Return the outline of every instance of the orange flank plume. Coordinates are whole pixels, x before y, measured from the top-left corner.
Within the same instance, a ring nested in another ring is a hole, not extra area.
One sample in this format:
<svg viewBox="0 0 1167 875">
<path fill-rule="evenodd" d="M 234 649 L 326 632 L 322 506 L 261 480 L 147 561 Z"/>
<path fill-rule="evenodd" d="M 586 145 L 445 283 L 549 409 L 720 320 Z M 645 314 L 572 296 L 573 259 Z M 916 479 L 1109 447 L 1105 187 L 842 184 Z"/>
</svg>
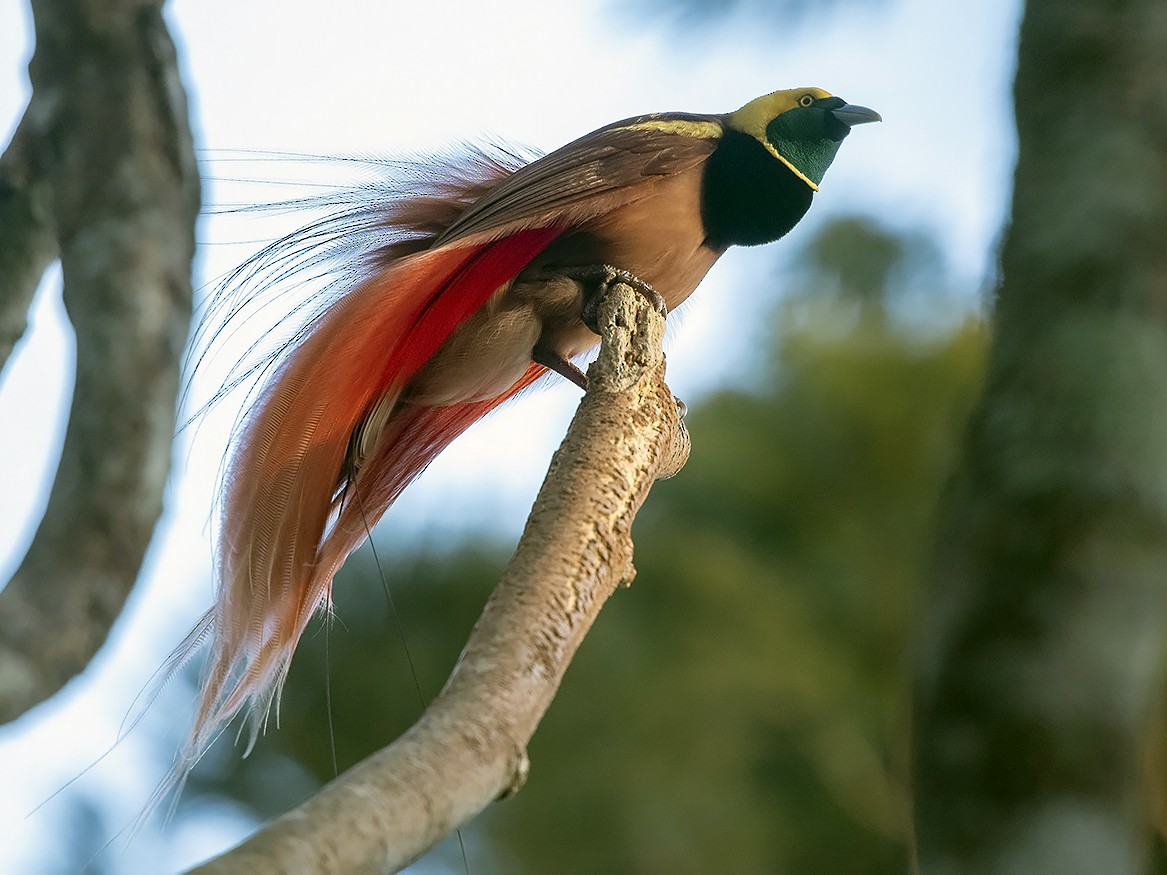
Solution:
<svg viewBox="0 0 1167 875">
<path fill-rule="evenodd" d="M 459 326 L 508 283 L 559 234 L 555 226 L 521 230 L 490 243 L 454 242 L 399 258 L 355 286 L 312 320 L 282 357 L 277 371 L 244 419 L 227 472 L 221 516 L 217 603 L 188 640 L 188 651 L 212 638 L 194 730 L 178 771 L 185 773 L 225 723 L 246 707 L 251 711 L 253 744 L 286 676 L 295 645 L 315 610 L 327 601 L 334 573 L 401 491 L 464 429 L 541 376 L 545 368 L 532 364 L 518 382 L 494 398 L 442 406 L 422 406 L 398 400 L 403 388 Z M 389 410 L 357 467 L 351 463 L 350 442 L 376 406 Z"/>
</svg>

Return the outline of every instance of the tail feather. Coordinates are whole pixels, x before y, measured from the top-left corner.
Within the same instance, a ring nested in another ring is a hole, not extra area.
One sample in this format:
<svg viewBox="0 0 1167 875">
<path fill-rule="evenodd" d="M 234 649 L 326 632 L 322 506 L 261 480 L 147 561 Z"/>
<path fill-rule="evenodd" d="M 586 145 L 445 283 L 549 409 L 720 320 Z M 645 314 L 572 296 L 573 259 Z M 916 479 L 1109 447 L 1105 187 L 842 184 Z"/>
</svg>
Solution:
<svg viewBox="0 0 1167 875">
<path fill-rule="evenodd" d="M 554 228 L 535 228 L 482 244 L 451 244 L 401 258 L 351 290 L 317 315 L 286 352 L 255 406 L 245 416 L 224 481 L 220 521 L 217 602 L 200 624 L 211 632 L 211 647 L 192 733 L 176 767 L 172 783 L 177 784 L 227 722 L 245 708 L 251 714 L 249 751 L 264 725 L 288 671 L 294 648 L 315 611 L 327 602 L 334 573 L 403 489 L 437 454 L 472 423 L 538 378 L 545 369 L 533 364 L 515 385 L 495 398 L 440 407 L 423 407 L 398 400 L 403 387 L 463 321 L 481 307 L 560 232 Z M 361 434 L 362 421 L 377 407 L 392 409 L 377 433 Z M 365 444 L 365 458 L 352 468 L 348 454 L 355 433 Z"/>
<path fill-rule="evenodd" d="M 401 405 L 387 423 L 375 453 L 358 472 L 345 495 L 338 498 L 336 509 L 336 522 L 321 548 L 321 569 L 330 576 L 366 536 L 368 531 L 415 477 L 429 465 L 451 442 L 476 421 L 535 382 L 547 372 L 545 367 L 532 363 L 522 377 L 505 393 L 490 399 L 438 407 Z"/>
<path fill-rule="evenodd" d="M 436 240 L 467 208 L 536 155 L 505 147 L 465 145 L 446 154 L 430 155 L 415 161 L 345 159 L 361 169 L 367 180 L 344 190 L 263 205 L 254 209 L 317 213 L 316 219 L 268 244 L 224 278 L 218 291 L 203 310 L 191 349 L 198 351 L 190 363 L 197 372 L 225 344 L 238 326 L 256 321 L 275 329 L 299 323 L 299 330 L 288 340 L 281 331 L 271 331 L 231 368 L 215 396 L 194 414 L 194 419 L 233 389 L 269 372 L 331 306 L 333 288 L 352 287 L 370 275 L 389 272 L 404 259 L 433 248 Z M 275 325 L 270 325 L 271 307 L 281 315 Z M 317 281 L 326 281 L 322 294 Z"/>
</svg>

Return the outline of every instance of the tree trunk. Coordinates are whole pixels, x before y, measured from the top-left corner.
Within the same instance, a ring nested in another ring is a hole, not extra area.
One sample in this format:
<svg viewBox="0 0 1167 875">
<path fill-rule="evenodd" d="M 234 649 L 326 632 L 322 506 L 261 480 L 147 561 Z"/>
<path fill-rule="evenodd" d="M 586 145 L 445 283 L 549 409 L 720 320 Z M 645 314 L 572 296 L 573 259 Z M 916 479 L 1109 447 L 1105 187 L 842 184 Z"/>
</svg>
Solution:
<svg viewBox="0 0 1167 875">
<path fill-rule="evenodd" d="M 1022 27 L 1015 92 L 1019 145 L 1011 226 L 1004 245 L 994 341 L 985 396 L 970 426 L 962 468 L 948 496 L 939 542 L 936 583 L 919 653 L 915 747 L 916 819 L 921 872 L 1128 873 L 1143 871 L 1148 843 L 1140 774 L 1140 739 L 1160 687 L 1167 608 L 1167 5 L 1160 0 L 1029 0 Z"/>
<path fill-rule="evenodd" d="M 55 254 L 61 259 L 64 303 L 76 333 L 76 382 L 61 460 L 45 514 L 25 558 L 0 597 L 0 724 L 49 697 L 87 665 L 106 638 L 132 587 L 159 516 L 170 467 L 180 363 L 190 322 L 194 224 L 199 210 L 199 180 L 175 50 L 162 18 L 162 0 L 33 0 L 37 48 L 29 68 L 34 94 L 19 129 L 0 163 L 0 363 L 24 330 L 26 311 L 41 273 Z M 15 424 L 25 413 L 6 411 Z"/>
</svg>

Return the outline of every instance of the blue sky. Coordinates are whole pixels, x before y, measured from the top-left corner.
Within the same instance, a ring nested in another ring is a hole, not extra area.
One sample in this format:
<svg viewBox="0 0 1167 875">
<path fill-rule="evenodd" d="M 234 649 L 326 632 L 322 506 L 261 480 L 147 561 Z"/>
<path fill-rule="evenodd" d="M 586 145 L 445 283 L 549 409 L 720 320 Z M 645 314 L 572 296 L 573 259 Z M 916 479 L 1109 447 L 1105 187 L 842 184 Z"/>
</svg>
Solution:
<svg viewBox="0 0 1167 875">
<path fill-rule="evenodd" d="M 1020 4 L 1014 0 L 959 5 L 912 0 L 841 9 L 785 35 L 732 19 L 681 37 L 662 24 L 621 14 L 609 3 L 515 0 L 501 13 L 493 3 L 375 4 L 353 0 L 314 4 L 175 0 L 168 11 L 179 46 L 206 175 L 206 205 L 268 200 L 301 190 L 228 181 L 245 176 L 284 181 L 337 181 L 328 165 L 274 161 L 255 154 L 267 150 L 330 155 L 394 155 L 436 149 L 455 140 L 501 138 L 547 150 L 614 119 L 660 110 L 724 112 L 773 89 L 814 84 L 882 112 L 885 124 L 857 129 L 831 168 L 808 221 L 775 247 L 729 253 L 718 265 L 671 330 L 669 380 L 678 396 L 691 399 L 716 386 L 745 378 L 751 344 L 742 331 L 771 302 L 750 289 L 773 287 L 774 254 L 793 251 L 823 217 L 856 211 L 871 213 L 898 227 L 926 229 L 936 237 L 960 277 L 975 288 L 991 266 L 1008 198 L 1014 144 L 1008 98 Z M 0 732 L 0 834 L 16 838 L 0 847 L 0 870 L 34 871 L 57 813 L 52 803 L 26 819 L 39 802 L 108 748 L 135 694 L 211 598 L 208 515 L 233 409 L 226 403 L 178 440 L 167 508 L 137 590 L 110 643 L 87 673 L 52 701 Z M 391 538 L 441 542 L 470 527 L 485 526 L 513 540 L 579 393 L 563 384 L 529 397 L 471 430 L 412 488 L 384 522 Z M 40 516 L 59 446 L 70 387 L 71 341 L 51 277 L 37 298 L 32 328 L 0 380 L 0 580 L 15 568 Z M 251 241 L 290 229 L 295 218 L 208 217 L 201 223 L 196 283 L 204 288 L 255 248 Z M 0 130 L 11 132 L 26 101 L 30 27 L 23 3 L 0 4 Z M 128 818 L 157 777 L 141 766 L 144 745 L 130 742 L 79 783 Z M 188 864 L 222 847 L 239 828 L 225 816 L 183 827 L 168 865 Z M 182 731 L 187 703 L 167 701 L 149 720 Z M 211 367 L 193 383 L 194 400 L 210 396 L 220 372 Z"/>
</svg>

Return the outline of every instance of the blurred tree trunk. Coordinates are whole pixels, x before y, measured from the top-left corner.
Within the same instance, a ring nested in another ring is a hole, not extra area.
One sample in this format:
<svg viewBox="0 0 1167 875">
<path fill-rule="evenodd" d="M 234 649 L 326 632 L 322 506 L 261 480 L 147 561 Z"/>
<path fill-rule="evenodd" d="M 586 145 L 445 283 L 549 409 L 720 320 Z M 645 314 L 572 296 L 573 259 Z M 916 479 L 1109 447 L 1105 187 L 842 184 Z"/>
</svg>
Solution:
<svg viewBox="0 0 1167 875">
<path fill-rule="evenodd" d="M 949 496 L 941 528 L 935 584 L 917 671 L 916 818 L 921 872 L 1131 873 L 1147 866 L 1147 818 L 1139 774 L 1140 740 L 1160 688 L 1167 605 L 1167 5 L 1159 0 L 1029 0 L 1022 25 L 1015 93 L 1019 145 L 1011 226 L 1006 237 L 986 395 L 971 423 L 961 469 Z"/>
<path fill-rule="evenodd" d="M 47 509 L 24 560 L 0 595 L 0 723 L 13 719 L 50 696 L 85 667 L 104 642 L 131 589 L 160 514 L 169 471 L 181 357 L 189 327 L 194 227 L 199 208 L 199 180 L 176 53 L 162 17 L 163 0 L 32 0 L 37 47 L 29 68 L 34 93 L 20 126 L 0 161 L 0 367 L 26 328 L 26 312 L 45 268 L 57 257 L 62 265 L 64 304 L 76 334 L 76 381 L 63 451 Z M 18 427 L 27 411 L 5 411 L 5 427 Z"/>
</svg>

